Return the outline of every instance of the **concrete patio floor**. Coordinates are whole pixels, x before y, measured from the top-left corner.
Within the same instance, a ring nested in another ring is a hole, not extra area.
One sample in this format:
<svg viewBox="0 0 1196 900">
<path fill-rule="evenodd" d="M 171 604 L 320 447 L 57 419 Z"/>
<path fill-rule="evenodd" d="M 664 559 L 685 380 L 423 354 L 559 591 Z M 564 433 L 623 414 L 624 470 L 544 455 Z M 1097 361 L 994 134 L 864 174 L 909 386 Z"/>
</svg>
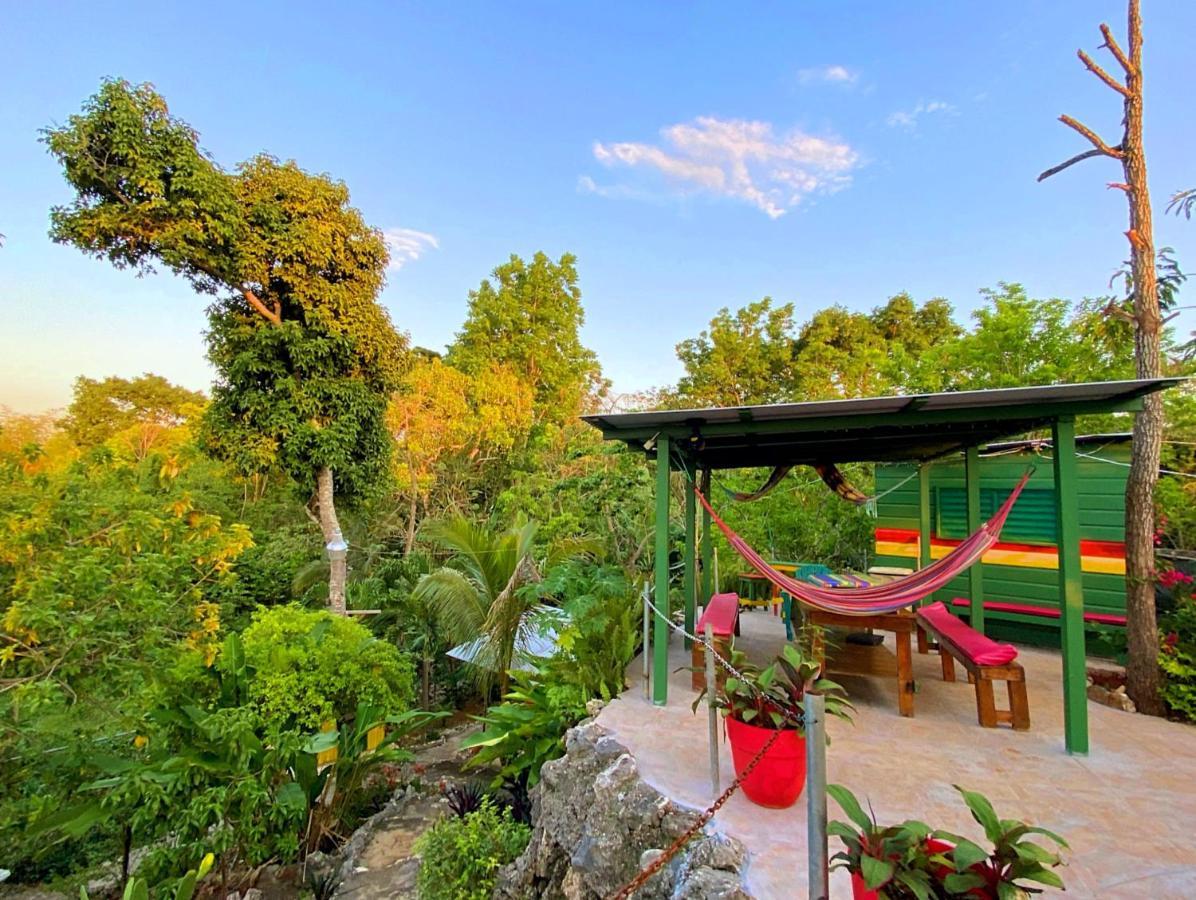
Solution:
<svg viewBox="0 0 1196 900">
<path fill-rule="evenodd" d="M 953 782 L 987 795 L 1003 818 L 1022 818 L 1060 833 L 1072 846 L 1061 874 L 1072 898 L 1196 898 L 1196 728 L 1089 704 L 1091 751 L 1087 757 L 1067 755 L 1063 747 L 1061 661 L 1058 653 L 1022 647 L 1020 659 L 1027 671 L 1032 730 L 982 729 L 977 723 L 973 688 L 965 681 L 943 683 L 937 655 L 913 655 L 917 686 L 915 718 L 898 716 L 895 679 L 836 675 L 857 707 L 855 725 L 831 720 L 828 753 L 829 781 L 842 783 L 871 804 L 883 823 L 913 818 L 983 841 L 983 836 L 952 786 Z M 688 670 L 671 675 L 668 706 L 658 708 L 644 698 L 640 659 L 631 663 L 630 689 L 604 709 L 597 720 L 631 750 L 646 781 L 676 801 L 702 809 L 711 803 L 705 711 L 693 714 Z M 760 899 L 807 897 L 805 797 L 789 810 L 765 810 L 736 793 L 715 817 L 711 826 L 742 841 L 749 850 L 748 883 Z M 761 610 L 745 613 L 737 646 L 761 663 L 775 656 L 785 638 L 780 620 Z M 723 741 L 719 753 L 724 789 L 734 778 L 729 746 Z M 678 635 L 670 642 L 670 671 L 689 664 Z M 845 872 L 832 874 L 831 898 L 852 896 Z M 832 800 L 831 818 L 842 817 Z M 832 837 L 831 853 L 840 848 Z"/>
</svg>

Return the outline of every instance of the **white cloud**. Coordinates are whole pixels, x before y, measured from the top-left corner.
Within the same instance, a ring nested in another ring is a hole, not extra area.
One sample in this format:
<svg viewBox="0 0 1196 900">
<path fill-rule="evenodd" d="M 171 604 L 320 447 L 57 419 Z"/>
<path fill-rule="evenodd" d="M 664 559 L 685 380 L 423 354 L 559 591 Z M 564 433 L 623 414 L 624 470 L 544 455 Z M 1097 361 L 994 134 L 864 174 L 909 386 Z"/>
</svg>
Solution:
<svg viewBox="0 0 1196 900">
<path fill-rule="evenodd" d="M 831 191 L 847 185 L 860 157 L 847 143 L 835 139 L 815 137 L 794 129 L 779 137 L 768 122 L 699 117 L 692 123 L 672 125 L 661 130 L 664 146 L 634 142 L 610 143 L 596 142 L 592 148 L 595 159 L 607 167 L 641 167 L 655 170 L 682 193 L 708 193 L 748 202 L 775 219 L 796 206 L 805 195 L 818 191 Z M 601 188 L 584 175 L 578 188 L 596 193 L 610 192 L 613 188 Z"/>
<path fill-rule="evenodd" d="M 410 262 L 414 262 L 430 249 L 439 249 L 438 239 L 432 234 L 407 228 L 393 227 L 384 229 L 383 236 L 390 252 L 390 269 L 397 271 Z"/>
<path fill-rule="evenodd" d="M 798 82 L 803 85 L 822 83 L 828 83 L 846 85 L 854 84 L 858 80 L 859 74 L 842 65 L 830 65 L 800 69 L 797 74 Z"/>
<path fill-rule="evenodd" d="M 918 120 L 921 116 L 937 113 L 955 114 L 958 110 L 952 105 L 938 99 L 926 102 L 920 102 L 911 109 L 895 111 L 886 118 L 886 123 L 892 127 L 900 127 L 909 130 L 915 128 Z"/>
</svg>

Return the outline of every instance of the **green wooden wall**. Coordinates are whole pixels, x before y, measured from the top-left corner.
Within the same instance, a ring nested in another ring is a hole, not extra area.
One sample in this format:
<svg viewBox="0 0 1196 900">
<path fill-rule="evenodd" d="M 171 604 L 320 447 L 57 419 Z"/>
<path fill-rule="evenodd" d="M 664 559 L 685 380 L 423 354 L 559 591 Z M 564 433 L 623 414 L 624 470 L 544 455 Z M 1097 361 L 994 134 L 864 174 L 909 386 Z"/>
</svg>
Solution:
<svg viewBox="0 0 1196 900">
<path fill-rule="evenodd" d="M 1028 451 L 981 457 L 981 487 L 986 519 L 991 512 L 987 505 L 1001 502 L 1031 464 L 1036 468 L 1002 535 L 1002 541 L 1052 548 L 1055 528 L 1053 474 L 1049 447 L 1040 455 Z M 1079 472 L 1081 541 L 1124 542 L 1124 491 L 1128 468 L 1080 456 L 1077 461 Z M 983 563 L 985 600 L 1015 602 L 1058 608 L 1059 598 L 1057 569 Z M 919 530 L 918 481 L 916 477 L 886 494 L 915 471 L 913 465 L 889 465 L 876 468 L 877 510 L 877 529 Z M 962 458 L 933 462 L 930 476 L 932 529 L 936 538 L 963 538 L 964 468 Z M 1086 571 L 1082 575 L 1086 611 L 1125 614 L 1125 576 Z M 989 629 L 993 633 L 1038 642 L 1057 643 L 1057 620 L 988 611 L 985 619 L 992 624 L 1004 623 L 1006 627 Z M 1119 463 L 1129 462 L 1129 444 L 1124 443 L 1081 445 L 1081 452 Z M 934 595 L 937 600 L 969 596 L 966 572 Z M 905 556 L 875 555 L 875 565 L 910 566 L 917 562 Z"/>
</svg>

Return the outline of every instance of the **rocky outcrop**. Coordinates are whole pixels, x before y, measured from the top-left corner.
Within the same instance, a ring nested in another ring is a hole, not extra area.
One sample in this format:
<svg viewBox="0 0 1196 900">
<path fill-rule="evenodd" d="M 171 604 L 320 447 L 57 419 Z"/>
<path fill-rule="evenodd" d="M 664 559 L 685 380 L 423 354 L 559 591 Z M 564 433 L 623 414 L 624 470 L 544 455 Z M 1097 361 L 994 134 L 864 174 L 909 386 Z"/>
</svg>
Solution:
<svg viewBox="0 0 1196 900">
<path fill-rule="evenodd" d="M 641 779 L 631 754 L 598 725 L 590 721 L 571 730 L 566 737 L 566 756 L 544 765 L 539 783 L 533 793 L 533 835 L 525 853 L 501 872 L 494 897 L 509 900 L 540 897 L 549 900 L 597 900 L 617 891 L 695 822 L 699 812 L 673 802 Z M 639 898 L 720 898 L 750 900 L 741 876 L 745 861 L 745 850 L 737 841 L 703 829 L 635 895 Z"/>
</svg>

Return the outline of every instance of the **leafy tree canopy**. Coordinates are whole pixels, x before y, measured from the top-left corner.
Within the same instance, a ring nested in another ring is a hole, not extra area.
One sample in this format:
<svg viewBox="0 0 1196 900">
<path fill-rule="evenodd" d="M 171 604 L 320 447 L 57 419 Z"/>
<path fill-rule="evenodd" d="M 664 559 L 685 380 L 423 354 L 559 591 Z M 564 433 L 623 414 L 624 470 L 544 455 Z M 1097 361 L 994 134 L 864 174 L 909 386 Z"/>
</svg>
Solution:
<svg viewBox="0 0 1196 900">
<path fill-rule="evenodd" d="M 511 367 L 534 391 L 537 422 L 563 423 L 577 415 L 591 392 L 602 389 L 600 370 L 595 354 L 581 343 L 580 329 L 585 320 L 574 255 L 565 253 L 556 261 L 538 251 L 529 264 L 515 254 L 469 295 L 467 319 L 448 352 L 448 364 L 475 376 L 498 364 Z"/>
<path fill-rule="evenodd" d="M 741 309 L 733 315 L 725 307 L 711 320 L 709 328 L 696 337 L 677 344 L 676 353 L 686 370 L 677 387 L 679 396 L 704 405 L 741 405 L 786 400 L 792 376 L 793 354 L 793 304 L 787 304 L 774 308 L 771 299 L 766 297 Z"/>
<path fill-rule="evenodd" d="M 89 448 L 103 443 L 116 434 L 136 425 L 167 427 L 178 425 L 201 410 L 207 401 L 203 394 L 174 385 L 161 376 L 148 373 L 131 379 L 112 376 L 99 380 L 81 376 L 75 380 L 73 399 L 62 422 L 67 433 L 80 448 Z"/>
</svg>

